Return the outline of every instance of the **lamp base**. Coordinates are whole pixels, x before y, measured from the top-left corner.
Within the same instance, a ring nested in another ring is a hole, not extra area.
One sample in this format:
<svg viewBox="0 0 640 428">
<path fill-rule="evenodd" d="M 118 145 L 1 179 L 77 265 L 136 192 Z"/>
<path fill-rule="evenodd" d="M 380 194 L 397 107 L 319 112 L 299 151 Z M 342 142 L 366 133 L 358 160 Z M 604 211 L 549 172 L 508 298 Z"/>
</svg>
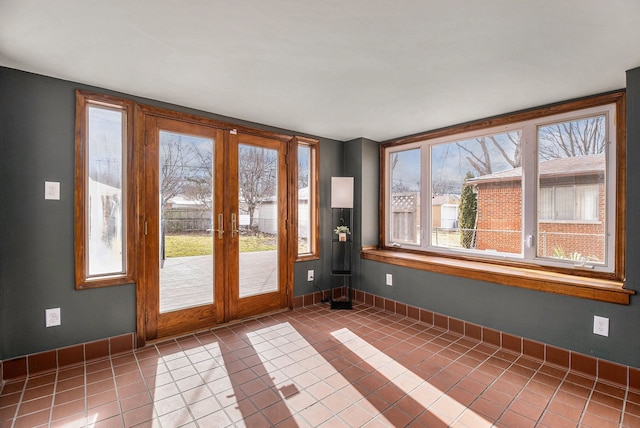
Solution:
<svg viewBox="0 0 640 428">
<path fill-rule="evenodd" d="M 348 301 L 339 301 L 341 300 L 336 301 L 332 300 L 330 303 L 331 307 L 331 309 L 352 309 L 352 302 Z"/>
</svg>

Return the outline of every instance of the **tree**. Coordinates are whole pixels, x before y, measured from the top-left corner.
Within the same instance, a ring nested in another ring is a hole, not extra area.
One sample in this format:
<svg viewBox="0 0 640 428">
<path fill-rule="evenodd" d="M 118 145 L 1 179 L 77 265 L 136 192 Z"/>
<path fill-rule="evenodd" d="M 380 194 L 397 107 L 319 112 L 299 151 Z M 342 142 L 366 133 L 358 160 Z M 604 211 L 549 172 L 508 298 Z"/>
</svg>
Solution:
<svg viewBox="0 0 640 428">
<path fill-rule="evenodd" d="M 200 203 L 199 208 L 204 212 L 212 210 L 212 205 L 213 201 L 212 194 L 212 181 L 210 176 L 193 176 L 185 179 L 184 190 L 183 194 L 186 198 Z"/>
<path fill-rule="evenodd" d="M 185 141 L 182 136 L 173 134 L 161 134 L 160 151 L 160 177 L 161 199 L 161 206 L 164 208 L 168 201 L 177 196 L 185 192 L 190 174 L 190 166 L 193 160 L 193 152 Z"/>
<path fill-rule="evenodd" d="M 400 159 L 399 153 L 393 153 L 391 156 L 392 184 L 392 193 L 414 193 L 417 191 L 417 187 L 419 187 L 419 181 L 415 180 L 407 180 L 402 178 L 394 173 L 395 169 L 399 163 Z"/>
<path fill-rule="evenodd" d="M 459 210 L 459 224 L 461 245 L 465 248 L 475 248 L 475 233 L 477 213 L 477 195 L 474 191 L 473 186 L 466 183 L 469 179 L 474 177 L 472 173 L 468 172 L 465 177 L 465 184 L 463 184 L 460 201 Z"/>
<path fill-rule="evenodd" d="M 392 193 L 402 193 L 408 191 L 408 187 L 400 180 L 396 179 L 393 173 L 399 161 L 399 154 L 394 152 L 391 156 L 391 167 L 393 180 L 392 183 Z"/>
<path fill-rule="evenodd" d="M 540 157 L 545 160 L 559 158 L 582 156 L 603 153 L 605 148 L 605 116 L 598 116 L 584 119 L 550 125 L 541 127 L 539 131 L 539 149 Z"/>
<path fill-rule="evenodd" d="M 310 173 L 309 164 L 309 158 L 300 159 L 298 165 L 298 190 L 309 186 L 309 171 Z"/>
<path fill-rule="evenodd" d="M 246 204 L 249 217 L 249 224 L 253 227 L 255 209 L 269 198 L 276 195 L 277 185 L 277 152 L 259 147 L 252 146 L 240 145 L 238 156 L 239 162 L 238 173 L 239 187 L 241 199 Z"/>
<path fill-rule="evenodd" d="M 189 199 L 200 202 L 202 208 L 206 211 L 211 211 L 213 207 L 213 151 L 210 144 L 197 146 L 194 141 L 191 147 L 191 151 L 194 165 L 190 167 L 190 173 L 186 178 L 184 193 Z"/>
<path fill-rule="evenodd" d="M 604 115 L 548 125 L 539 128 L 538 135 L 538 149 L 539 155 L 542 160 L 580 156 L 584 156 L 603 153 L 605 148 L 605 131 L 606 127 Z M 473 139 L 469 142 L 456 142 L 457 146 L 466 153 L 466 160 L 479 176 L 490 174 L 494 172 L 496 163 L 506 164 L 513 168 L 521 167 L 522 148 L 520 132 L 510 132 L 505 134 L 492 135 Z M 497 161 L 493 156 L 499 155 Z M 500 136 L 507 138 L 496 138 Z"/>
<path fill-rule="evenodd" d="M 466 159 L 469 163 L 476 171 L 479 176 L 493 173 L 493 167 L 491 155 L 491 148 L 496 149 L 502 159 L 513 168 L 521 166 L 521 143 L 520 132 L 510 132 L 502 135 L 507 137 L 499 140 L 496 135 L 485 136 L 476 138 L 473 140 L 476 144 L 476 148 L 472 149 L 460 142 L 456 143 L 461 149 L 467 153 Z"/>
<path fill-rule="evenodd" d="M 161 134 L 160 151 L 160 184 L 162 196 L 162 206 L 164 207 L 168 201 L 177 196 L 181 195 L 191 200 L 199 202 L 201 207 L 205 210 L 211 209 L 212 199 L 213 168 L 212 159 L 212 148 L 209 140 L 205 140 L 173 134 Z"/>
<path fill-rule="evenodd" d="M 448 195 L 453 193 L 459 188 L 459 184 L 453 179 L 446 177 L 442 175 L 435 176 L 437 177 L 432 177 L 431 185 L 432 191 L 432 195 Z"/>
</svg>

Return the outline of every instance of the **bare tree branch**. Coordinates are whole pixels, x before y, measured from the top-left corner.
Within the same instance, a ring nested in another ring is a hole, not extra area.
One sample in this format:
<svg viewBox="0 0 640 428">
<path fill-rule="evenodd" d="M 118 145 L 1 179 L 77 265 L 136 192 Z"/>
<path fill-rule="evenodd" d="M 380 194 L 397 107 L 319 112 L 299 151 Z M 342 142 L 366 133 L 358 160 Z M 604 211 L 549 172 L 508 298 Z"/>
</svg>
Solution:
<svg viewBox="0 0 640 428">
<path fill-rule="evenodd" d="M 181 136 L 169 134 L 162 141 L 160 147 L 160 183 L 163 208 L 169 200 L 183 193 L 185 189 L 186 179 L 189 173 L 188 168 L 191 158 L 191 154 L 187 145 Z"/>
<path fill-rule="evenodd" d="M 250 219 L 250 226 L 253 226 L 254 217 L 256 208 L 269 198 L 276 195 L 277 187 L 277 153 L 276 151 L 253 146 L 241 145 L 239 149 L 238 157 L 239 161 L 238 174 L 240 193 L 242 200 L 246 204 Z"/>
<path fill-rule="evenodd" d="M 306 160 L 299 160 L 298 167 L 298 189 L 304 188 L 309 186 L 309 161 L 305 159 Z"/>
<path fill-rule="evenodd" d="M 470 164 L 478 173 L 478 175 L 486 175 L 492 173 L 491 158 L 486 143 L 486 137 L 482 137 L 480 138 L 476 138 L 476 141 L 479 145 L 481 152 L 479 156 L 473 151 L 469 149 L 459 142 L 456 143 L 458 147 L 467 152 L 468 156 L 466 158 Z"/>
<path fill-rule="evenodd" d="M 502 156 L 512 168 L 515 168 L 521 166 L 521 154 L 519 133 L 508 133 L 507 136 L 512 145 L 511 149 L 513 153 L 512 157 L 510 157 L 506 150 L 505 150 L 497 139 L 495 135 L 492 135 L 488 137 L 493 144 L 498 150 Z M 517 138 L 513 136 L 517 134 Z"/>
<path fill-rule="evenodd" d="M 583 156 L 601 153 L 604 151 L 605 143 L 605 129 L 604 116 L 598 116 L 589 118 L 545 126 L 540 128 L 539 133 L 539 152 L 542 159 L 551 159 L 565 157 Z"/>
</svg>

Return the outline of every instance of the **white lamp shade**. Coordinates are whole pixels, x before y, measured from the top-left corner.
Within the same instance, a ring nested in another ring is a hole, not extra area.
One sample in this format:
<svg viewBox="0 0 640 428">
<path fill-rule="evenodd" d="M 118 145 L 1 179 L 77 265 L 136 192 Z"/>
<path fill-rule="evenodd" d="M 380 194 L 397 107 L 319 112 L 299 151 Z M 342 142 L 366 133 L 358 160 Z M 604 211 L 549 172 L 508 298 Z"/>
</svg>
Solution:
<svg viewBox="0 0 640 428">
<path fill-rule="evenodd" d="M 332 177 L 331 186 L 331 208 L 353 208 L 353 201 L 354 177 Z"/>
</svg>

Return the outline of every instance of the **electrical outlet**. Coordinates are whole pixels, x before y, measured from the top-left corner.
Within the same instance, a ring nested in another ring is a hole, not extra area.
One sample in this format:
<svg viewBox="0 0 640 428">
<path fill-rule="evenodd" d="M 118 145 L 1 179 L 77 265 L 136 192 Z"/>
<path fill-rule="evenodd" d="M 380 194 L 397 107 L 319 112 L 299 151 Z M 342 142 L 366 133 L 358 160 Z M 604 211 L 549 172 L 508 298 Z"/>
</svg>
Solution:
<svg viewBox="0 0 640 428">
<path fill-rule="evenodd" d="M 312 282 L 314 279 L 314 270 L 308 270 L 308 274 L 307 279 L 308 282 Z"/>
<path fill-rule="evenodd" d="M 608 337 L 609 333 L 609 319 L 604 317 L 596 316 L 594 316 L 594 324 L 593 333 L 599 335 Z"/>
<path fill-rule="evenodd" d="M 53 308 L 51 309 L 46 309 L 45 312 L 45 323 L 46 327 L 50 327 L 62 325 L 61 324 L 60 308 Z"/>
<path fill-rule="evenodd" d="M 393 284 L 392 274 L 386 274 L 386 285 L 388 286 L 392 286 Z"/>
</svg>

